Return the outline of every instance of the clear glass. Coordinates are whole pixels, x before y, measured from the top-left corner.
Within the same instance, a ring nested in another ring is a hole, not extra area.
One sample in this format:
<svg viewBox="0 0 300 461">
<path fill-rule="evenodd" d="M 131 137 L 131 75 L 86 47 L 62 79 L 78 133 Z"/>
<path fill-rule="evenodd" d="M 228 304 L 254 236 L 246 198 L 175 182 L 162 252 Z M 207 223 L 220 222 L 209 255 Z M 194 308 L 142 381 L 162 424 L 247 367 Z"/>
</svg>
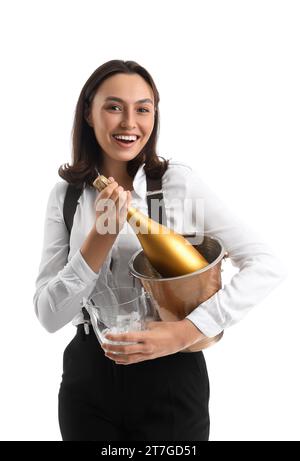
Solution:
<svg viewBox="0 0 300 461">
<path fill-rule="evenodd" d="M 108 288 L 91 296 L 87 302 L 86 307 L 90 315 L 92 325 L 96 335 L 100 343 L 106 342 L 112 344 L 136 344 L 132 342 L 118 342 L 109 340 L 104 336 L 108 333 L 120 333 L 145 330 L 147 326 L 148 321 L 160 320 L 155 307 L 155 302 L 151 295 L 142 288 L 128 287 Z"/>
</svg>

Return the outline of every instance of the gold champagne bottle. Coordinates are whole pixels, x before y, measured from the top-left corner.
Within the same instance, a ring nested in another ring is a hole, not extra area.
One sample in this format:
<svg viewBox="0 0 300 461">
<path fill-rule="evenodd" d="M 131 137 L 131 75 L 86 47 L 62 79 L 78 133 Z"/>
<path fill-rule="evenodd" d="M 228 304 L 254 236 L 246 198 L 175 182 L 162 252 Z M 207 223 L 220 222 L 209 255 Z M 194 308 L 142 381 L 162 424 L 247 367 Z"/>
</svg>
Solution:
<svg viewBox="0 0 300 461">
<path fill-rule="evenodd" d="M 129 207 L 127 216 L 127 220 L 134 229 L 143 249 L 145 254 L 153 267 L 164 277 L 172 277 L 184 275 L 201 269 L 209 264 L 205 258 L 181 235 L 170 229 L 156 222 L 133 207 Z M 93 186 L 99 191 L 103 190 L 110 182 L 105 176 L 99 175 L 93 183 Z"/>
</svg>

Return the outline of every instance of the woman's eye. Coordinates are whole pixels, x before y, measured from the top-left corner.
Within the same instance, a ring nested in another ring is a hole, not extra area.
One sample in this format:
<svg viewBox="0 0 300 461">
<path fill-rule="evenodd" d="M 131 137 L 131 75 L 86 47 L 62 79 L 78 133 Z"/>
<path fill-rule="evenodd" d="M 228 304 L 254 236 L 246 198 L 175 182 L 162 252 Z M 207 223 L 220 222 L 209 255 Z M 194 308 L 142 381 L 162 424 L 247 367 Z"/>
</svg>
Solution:
<svg viewBox="0 0 300 461">
<path fill-rule="evenodd" d="M 114 106 L 110 106 L 109 109 L 113 109 L 116 108 L 120 109 L 120 107 L 116 105 L 112 105 Z"/>
<path fill-rule="evenodd" d="M 108 108 L 109 110 L 118 111 L 123 109 L 119 106 L 115 105 L 111 106 L 109 106 Z M 143 113 L 151 112 L 148 110 L 150 109 L 144 108 L 140 108 L 137 110 Z"/>
</svg>

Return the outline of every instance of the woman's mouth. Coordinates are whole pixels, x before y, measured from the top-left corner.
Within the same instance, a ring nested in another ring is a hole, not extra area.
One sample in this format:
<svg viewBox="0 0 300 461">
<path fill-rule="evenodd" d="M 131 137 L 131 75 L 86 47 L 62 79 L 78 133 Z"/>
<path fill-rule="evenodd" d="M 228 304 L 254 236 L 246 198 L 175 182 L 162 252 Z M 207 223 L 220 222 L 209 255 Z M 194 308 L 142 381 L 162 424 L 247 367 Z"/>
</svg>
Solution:
<svg viewBox="0 0 300 461">
<path fill-rule="evenodd" d="M 137 142 L 140 136 L 134 135 L 127 136 L 123 135 L 112 135 L 112 137 L 116 143 L 120 146 L 124 148 L 129 148 Z"/>
</svg>

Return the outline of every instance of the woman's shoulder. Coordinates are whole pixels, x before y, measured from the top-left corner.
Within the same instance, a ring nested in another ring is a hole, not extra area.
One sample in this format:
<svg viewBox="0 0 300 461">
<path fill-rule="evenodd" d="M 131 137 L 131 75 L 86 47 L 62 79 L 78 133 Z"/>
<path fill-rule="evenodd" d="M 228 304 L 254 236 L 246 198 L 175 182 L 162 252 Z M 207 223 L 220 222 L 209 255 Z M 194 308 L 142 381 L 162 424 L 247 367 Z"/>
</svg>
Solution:
<svg viewBox="0 0 300 461">
<path fill-rule="evenodd" d="M 176 161 L 172 160 L 162 179 L 163 179 L 162 186 L 168 197 L 178 196 L 195 198 L 207 196 L 208 194 L 212 194 L 212 190 L 208 184 L 198 172 L 197 168 L 181 161 Z"/>
<path fill-rule="evenodd" d="M 68 186 L 68 182 L 62 179 L 56 181 L 53 186 L 50 192 L 50 197 L 52 194 L 52 196 L 60 201 L 64 197 Z"/>
<path fill-rule="evenodd" d="M 57 181 L 56 181 L 50 190 L 49 196 L 48 199 L 48 208 L 57 207 L 62 211 L 63 209 L 64 197 L 65 199 L 66 191 L 68 186 L 68 182 L 62 179 L 61 179 Z"/>
<path fill-rule="evenodd" d="M 188 173 L 192 171 L 192 167 L 186 163 L 185 162 L 171 159 L 170 161 L 169 159 L 168 169 L 167 167 L 166 174 L 169 170 L 169 172 L 175 172 L 179 174 L 184 174 Z"/>
<path fill-rule="evenodd" d="M 168 166 L 168 167 L 164 174 L 163 179 L 163 183 L 167 184 L 172 183 L 184 183 L 190 178 L 193 173 L 193 170 L 191 166 L 184 162 L 180 161 L 170 160 Z"/>
<path fill-rule="evenodd" d="M 162 187 L 165 194 L 168 199 L 172 199 L 175 197 L 181 198 L 185 197 L 188 193 L 193 174 L 193 170 L 191 166 L 184 162 L 180 161 L 170 160 L 167 169 L 164 174 L 162 178 Z"/>
</svg>

